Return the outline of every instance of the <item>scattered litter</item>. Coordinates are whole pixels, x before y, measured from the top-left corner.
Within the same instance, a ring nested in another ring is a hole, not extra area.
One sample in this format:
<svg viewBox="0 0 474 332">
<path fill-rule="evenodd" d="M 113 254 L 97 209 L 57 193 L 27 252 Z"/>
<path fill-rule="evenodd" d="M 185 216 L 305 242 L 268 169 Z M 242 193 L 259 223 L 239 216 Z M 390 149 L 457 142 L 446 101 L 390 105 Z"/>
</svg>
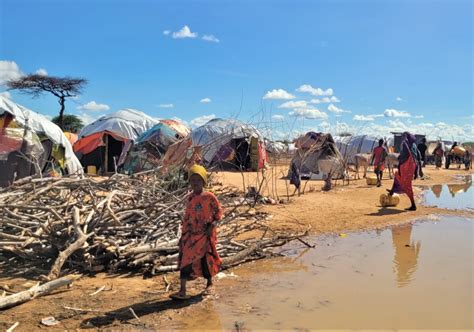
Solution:
<svg viewBox="0 0 474 332">
<path fill-rule="evenodd" d="M 46 326 L 53 326 L 58 324 L 61 323 L 54 318 L 55 317 L 50 316 L 48 317 L 46 317 L 41 320 L 41 324 L 45 325 Z"/>
<path fill-rule="evenodd" d="M 339 233 L 339 237 L 344 238 L 348 237 L 347 236 L 347 234 L 343 233 Z"/>
<path fill-rule="evenodd" d="M 134 310 L 130 307 L 129 309 L 132 314 L 134 317 L 135 318 L 139 321 L 140 321 L 140 319 L 136 314 Z"/>
<path fill-rule="evenodd" d="M 11 327 L 6 330 L 6 332 L 13 332 L 14 329 L 20 324 L 19 322 L 15 322 Z"/>
<path fill-rule="evenodd" d="M 226 278 L 236 278 L 239 277 L 232 272 L 228 274 L 227 274 L 223 272 L 219 272 L 216 276 L 218 280 Z"/>
<path fill-rule="evenodd" d="M 93 296 L 99 293 L 105 289 L 105 285 L 101 287 L 96 291 L 88 295 Z"/>
</svg>

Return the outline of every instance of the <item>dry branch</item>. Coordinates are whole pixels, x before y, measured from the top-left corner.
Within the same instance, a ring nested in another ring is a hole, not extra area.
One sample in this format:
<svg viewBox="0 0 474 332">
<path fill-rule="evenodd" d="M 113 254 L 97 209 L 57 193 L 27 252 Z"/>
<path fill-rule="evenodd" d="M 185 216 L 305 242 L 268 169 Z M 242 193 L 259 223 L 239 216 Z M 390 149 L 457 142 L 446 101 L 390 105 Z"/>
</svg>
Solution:
<svg viewBox="0 0 474 332">
<path fill-rule="evenodd" d="M 0 298 L 0 310 L 1 310 L 15 306 L 31 300 L 37 297 L 45 295 L 50 293 L 56 289 L 71 284 L 77 277 L 68 276 L 48 282 L 42 285 L 36 285 L 25 291 L 20 292 L 12 295 Z"/>
<path fill-rule="evenodd" d="M 94 178 L 24 179 L 18 181 L 8 188 L 0 189 L 0 256 L 15 260 L 8 266 L 13 269 L 16 261 L 19 271 L 26 260 L 44 266 L 45 260 L 51 260 L 49 279 L 53 279 L 65 272 L 84 271 L 93 272 L 106 271 L 115 273 L 121 270 L 140 272 L 162 273 L 177 270 L 178 241 L 181 233 L 181 222 L 188 191 L 183 185 L 184 181 L 175 174 L 164 176 L 153 171 L 129 176 L 116 174 L 104 180 Z M 266 215 L 250 208 L 257 201 L 247 198 L 243 191 L 215 184 L 211 189 L 218 197 L 225 209 L 224 219 L 218 223 L 218 253 L 232 264 L 250 259 L 257 259 L 266 255 L 265 248 L 280 245 L 282 239 L 291 240 L 294 236 L 271 232 L 271 236 L 236 242 L 237 237 L 252 230 L 267 234 Z M 257 187 L 262 189 L 264 177 Z M 255 197 L 259 196 L 258 190 Z"/>
</svg>

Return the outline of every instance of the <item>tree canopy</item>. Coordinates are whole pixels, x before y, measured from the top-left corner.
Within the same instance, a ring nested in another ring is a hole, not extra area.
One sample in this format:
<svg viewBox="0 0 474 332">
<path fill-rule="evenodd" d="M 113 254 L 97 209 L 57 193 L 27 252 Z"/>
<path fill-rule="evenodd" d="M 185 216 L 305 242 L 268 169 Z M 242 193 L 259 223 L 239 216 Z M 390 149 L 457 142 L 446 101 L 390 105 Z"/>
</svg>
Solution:
<svg viewBox="0 0 474 332">
<path fill-rule="evenodd" d="M 75 115 L 69 114 L 65 114 L 63 117 L 63 125 L 62 129 L 65 131 L 74 132 L 72 133 L 77 133 L 82 129 L 84 125 L 81 119 Z M 57 116 L 52 119 L 52 122 L 58 125 L 59 125 L 59 116 Z"/>
<path fill-rule="evenodd" d="M 40 75 L 36 74 L 32 74 L 24 76 L 17 79 L 8 81 L 6 85 L 11 90 L 17 90 L 23 93 L 31 95 L 34 97 L 38 97 L 45 92 L 50 93 L 57 97 L 60 105 L 60 109 L 58 117 L 58 125 L 63 129 L 64 122 L 65 99 L 79 95 L 87 83 L 87 80 L 82 78 L 60 77 Z"/>
</svg>

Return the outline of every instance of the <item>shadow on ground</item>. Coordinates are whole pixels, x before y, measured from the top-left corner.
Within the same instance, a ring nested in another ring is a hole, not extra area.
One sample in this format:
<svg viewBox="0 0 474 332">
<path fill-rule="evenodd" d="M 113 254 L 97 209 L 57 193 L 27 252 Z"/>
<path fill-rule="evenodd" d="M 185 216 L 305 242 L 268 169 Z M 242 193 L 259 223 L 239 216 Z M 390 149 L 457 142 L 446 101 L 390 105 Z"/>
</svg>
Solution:
<svg viewBox="0 0 474 332">
<path fill-rule="evenodd" d="M 114 323 L 114 321 L 120 322 L 121 324 L 134 322 L 133 325 L 141 325 L 130 309 L 131 307 L 134 313 L 140 318 L 147 315 L 160 313 L 167 310 L 183 308 L 200 302 L 203 300 L 203 294 L 199 294 L 194 296 L 193 296 L 188 300 L 183 301 L 168 299 L 164 300 L 148 301 L 128 305 L 100 315 L 95 317 L 84 320 L 81 324 L 81 328 L 100 328 L 108 326 Z"/>
<path fill-rule="evenodd" d="M 381 216 L 394 215 L 407 212 L 407 211 L 399 209 L 395 209 L 383 207 L 381 207 L 378 212 L 377 212 L 366 214 L 368 216 Z"/>
</svg>

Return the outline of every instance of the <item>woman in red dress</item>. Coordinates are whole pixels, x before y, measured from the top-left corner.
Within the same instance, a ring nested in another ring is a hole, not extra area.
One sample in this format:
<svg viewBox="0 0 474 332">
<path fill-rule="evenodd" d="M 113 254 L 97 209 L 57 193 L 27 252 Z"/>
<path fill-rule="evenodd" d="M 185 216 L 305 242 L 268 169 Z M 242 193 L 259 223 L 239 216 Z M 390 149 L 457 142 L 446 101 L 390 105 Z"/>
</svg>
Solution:
<svg viewBox="0 0 474 332">
<path fill-rule="evenodd" d="M 402 138 L 402 142 L 401 151 L 398 159 L 399 161 L 399 168 L 395 175 L 392 189 L 388 190 L 390 196 L 396 193 L 405 193 L 409 198 L 411 202 L 411 206 L 405 210 L 414 211 L 417 209 L 416 207 L 412 185 L 413 180 L 417 169 L 417 164 L 416 160 L 418 153 L 415 136 L 407 132 L 404 132 Z"/>
<path fill-rule="evenodd" d="M 178 265 L 180 272 L 181 287 L 179 292 L 171 296 L 177 299 L 186 299 L 190 297 L 186 294 L 186 281 L 193 280 L 199 277 L 203 277 L 207 279 L 207 284 L 206 288 L 212 286 L 212 277 L 218 273 L 222 263 L 222 261 L 217 252 L 217 235 L 215 223 L 222 218 L 222 209 L 218 200 L 214 194 L 203 190 L 207 180 L 207 173 L 204 167 L 197 165 L 193 165 L 189 171 L 189 181 L 192 191 L 189 197 L 182 225 L 181 233 L 182 233 L 179 243 L 179 256 Z"/>
</svg>

